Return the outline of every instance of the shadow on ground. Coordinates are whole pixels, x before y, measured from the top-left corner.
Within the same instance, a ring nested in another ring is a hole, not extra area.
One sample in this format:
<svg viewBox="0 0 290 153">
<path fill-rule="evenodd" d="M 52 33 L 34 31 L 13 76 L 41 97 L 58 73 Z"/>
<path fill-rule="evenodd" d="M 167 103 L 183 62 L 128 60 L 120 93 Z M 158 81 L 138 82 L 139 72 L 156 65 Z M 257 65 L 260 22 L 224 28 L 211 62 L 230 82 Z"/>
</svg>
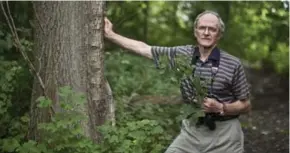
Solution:
<svg viewBox="0 0 290 153">
<path fill-rule="evenodd" d="M 245 136 L 245 153 L 289 153 L 289 101 L 287 96 L 283 95 L 269 96 L 262 95 L 255 98 L 257 99 L 252 101 L 253 105 L 252 111 L 249 115 L 245 115 L 240 118 L 242 123 Z"/>
<path fill-rule="evenodd" d="M 248 71 L 249 81 L 252 86 L 251 90 L 252 96 L 252 111 L 248 115 L 244 115 L 240 117 L 242 123 L 245 136 L 245 153 L 289 153 L 289 77 L 282 79 L 278 76 L 272 73 L 263 73 L 255 71 Z"/>
</svg>

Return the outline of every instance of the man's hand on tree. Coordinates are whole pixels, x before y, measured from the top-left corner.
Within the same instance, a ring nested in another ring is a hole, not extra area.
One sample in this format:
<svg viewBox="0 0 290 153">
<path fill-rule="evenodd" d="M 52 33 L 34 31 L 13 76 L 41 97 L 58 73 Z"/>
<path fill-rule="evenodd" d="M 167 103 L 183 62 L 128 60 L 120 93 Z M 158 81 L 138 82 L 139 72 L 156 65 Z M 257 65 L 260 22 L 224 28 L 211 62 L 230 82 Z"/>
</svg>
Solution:
<svg viewBox="0 0 290 153">
<path fill-rule="evenodd" d="M 110 20 L 105 17 L 104 20 L 104 34 L 106 38 L 107 36 L 107 38 L 114 33 L 113 30 L 113 25 Z"/>
</svg>

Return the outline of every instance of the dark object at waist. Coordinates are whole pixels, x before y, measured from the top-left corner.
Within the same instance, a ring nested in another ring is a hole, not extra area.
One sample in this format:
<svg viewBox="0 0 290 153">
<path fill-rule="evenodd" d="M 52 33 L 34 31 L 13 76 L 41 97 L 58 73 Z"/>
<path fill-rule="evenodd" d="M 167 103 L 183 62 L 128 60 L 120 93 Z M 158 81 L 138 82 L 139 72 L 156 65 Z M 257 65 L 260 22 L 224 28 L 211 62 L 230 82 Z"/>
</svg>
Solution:
<svg viewBox="0 0 290 153">
<path fill-rule="evenodd" d="M 206 113 L 205 116 L 201 117 L 198 117 L 198 121 L 196 122 L 196 126 L 204 125 L 208 127 L 210 130 L 214 130 L 216 129 L 216 125 L 215 122 L 218 121 L 225 121 L 233 119 L 238 118 L 238 115 L 226 116 L 220 116 L 219 114 L 213 113 Z"/>
<path fill-rule="evenodd" d="M 225 121 L 237 118 L 240 116 L 238 115 L 234 115 L 226 116 L 222 116 L 214 114 L 214 116 L 212 113 L 211 117 L 213 120 L 214 121 Z"/>
</svg>

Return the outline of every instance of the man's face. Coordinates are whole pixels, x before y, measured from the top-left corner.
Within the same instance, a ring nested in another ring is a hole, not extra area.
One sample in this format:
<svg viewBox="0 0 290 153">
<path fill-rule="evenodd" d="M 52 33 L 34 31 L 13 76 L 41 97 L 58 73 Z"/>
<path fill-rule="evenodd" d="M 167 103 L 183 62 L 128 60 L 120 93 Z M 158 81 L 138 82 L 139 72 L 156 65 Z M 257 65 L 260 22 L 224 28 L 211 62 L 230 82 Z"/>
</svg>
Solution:
<svg viewBox="0 0 290 153">
<path fill-rule="evenodd" d="M 196 27 L 196 29 L 194 29 L 194 34 L 197 40 L 198 44 L 206 48 L 209 48 L 215 45 L 219 39 L 220 38 L 218 25 L 219 23 L 218 19 L 215 15 L 211 14 L 205 14 L 200 17 Z"/>
</svg>

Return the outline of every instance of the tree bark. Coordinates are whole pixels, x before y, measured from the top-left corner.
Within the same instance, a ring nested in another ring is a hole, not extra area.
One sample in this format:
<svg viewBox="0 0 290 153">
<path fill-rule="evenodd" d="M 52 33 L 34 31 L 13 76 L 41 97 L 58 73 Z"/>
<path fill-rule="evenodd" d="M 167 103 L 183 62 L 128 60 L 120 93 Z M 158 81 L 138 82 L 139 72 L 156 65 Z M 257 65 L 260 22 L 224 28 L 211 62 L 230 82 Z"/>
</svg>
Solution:
<svg viewBox="0 0 290 153">
<path fill-rule="evenodd" d="M 104 76 L 103 35 L 104 1 L 87 1 L 83 2 L 73 1 L 43 1 L 34 3 L 36 21 L 35 34 L 35 40 L 36 66 L 45 85 L 45 90 L 46 94 L 53 102 L 53 109 L 57 112 L 61 111 L 59 104 L 59 98 L 57 94 L 59 87 L 66 86 L 70 86 L 74 91 L 84 93 L 87 101 L 84 108 L 76 108 L 88 117 L 88 122 L 83 125 L 83 129 L 86 135 L 90 137 L 97 143 L 100 139 L 100 134 L 96 131 L 96 127 L 103 124 L 107 118 L 109 108 L 106 102 Z M 43 95 L 37 80 L 35 80 L 33 88 L 31 109 L 30 138 L 39 139 L 39 132 L 36 127 L 38 123 L 49 121 L 49 111 L 37 108 L 36 99 Z"/>
</svg>

